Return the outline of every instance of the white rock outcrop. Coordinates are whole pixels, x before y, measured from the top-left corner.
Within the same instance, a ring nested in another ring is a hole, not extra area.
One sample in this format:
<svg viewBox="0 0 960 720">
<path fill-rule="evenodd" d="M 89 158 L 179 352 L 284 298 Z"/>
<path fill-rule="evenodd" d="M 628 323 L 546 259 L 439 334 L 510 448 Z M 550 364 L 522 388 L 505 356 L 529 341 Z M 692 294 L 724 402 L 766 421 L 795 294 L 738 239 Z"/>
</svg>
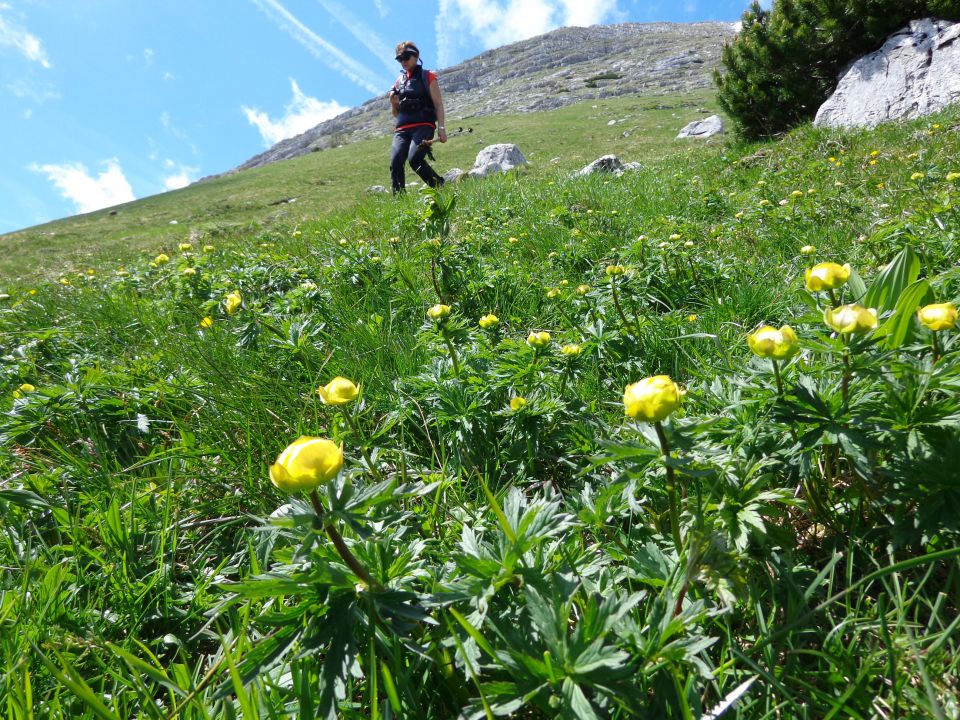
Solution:
<svg viewBox="0 0 960 720">
<path fill-rule="evenodd" d="M 573 173 L 573 177 L 581 177 L 599 173 L 612 173 L 619 176 L 622 172 L 623 165 L 617 156 L 612 154 L 603 156 L 590 163 L 578 171 Z"/>
<path fill-rule="evenodd" d="M 526 164 L 527 160 L 519 149 L 517 145 L 504 143 L 487 146 L 478 153 L 474 166 L 467 174 L 471 177 L 481 177 L 497 173 L 506 172 Z"/>
<path fill-rule="evenodd" d="M 843 75 L 836 90 L 817 112 L 814 125 L 830 127 L 872 127 L 889 120 L 915 118 L 939 111 L 960 99 L 960 24 L 928 18 L 911 22 L 908 26 L 889 37 L 880 49 L 857 60 Z"/>
<path fill-rule="evenodd" d="M 690 138 L 701 139 L 705 139 L 724 132 L 724 126 L 722 118 L 716 114 L 711 116 L 691 123 L 682 128 L 676 139 L 686 139 Z"/>
</svg>

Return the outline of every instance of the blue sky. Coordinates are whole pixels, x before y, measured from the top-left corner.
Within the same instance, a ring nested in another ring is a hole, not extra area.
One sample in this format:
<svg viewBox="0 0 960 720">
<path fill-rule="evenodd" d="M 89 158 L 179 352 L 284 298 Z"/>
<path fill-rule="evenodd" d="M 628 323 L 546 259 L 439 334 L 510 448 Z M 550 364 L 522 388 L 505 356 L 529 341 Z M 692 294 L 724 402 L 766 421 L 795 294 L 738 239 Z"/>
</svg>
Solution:
<svg viewBox="0 0 960 720">
<path fill-rule="evenodd" d="M 619 22 L 738 20 L 749 0 L 409 0 L 403 3 L 385 0 L 0 0 L 0 137 L 5 138 L 0 159 L 0 233 L 174 189 L 201 177 L 230 169 L 283 138 L 297 134 L 388 89 L 398 71 L 392 51 L 398 40 L 411 39 L 417 43 L 428 68 L 451 66 L 486 49 L 530 37 L 561 26 Z"/>
</svg>

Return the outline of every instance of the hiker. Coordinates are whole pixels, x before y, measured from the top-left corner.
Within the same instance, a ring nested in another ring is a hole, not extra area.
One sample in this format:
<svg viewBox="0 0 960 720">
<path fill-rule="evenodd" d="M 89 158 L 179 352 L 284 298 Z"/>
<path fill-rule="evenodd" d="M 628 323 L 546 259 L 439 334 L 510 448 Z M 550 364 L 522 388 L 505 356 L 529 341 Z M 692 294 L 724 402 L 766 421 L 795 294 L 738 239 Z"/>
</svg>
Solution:
<svg viewBox="0 0 960 720">
<path fill-rule="evenodd" d="M 393 192 L 398 193 L 405 189 L 405 162 L 409 161 L 410 166 L 427 185 L 436 187 L 444 184 L 444 180 L 427 162 L 436 129 L 440 143 L 446 143 L 447 136 L 444 124 L 445 113 L 438 82 L 434 71 L 424 70 L 417 47 L 412 41 L 403 41 L 396 46 L 396 58 L 403 70 L 389 93 L 392 113 L 396 120 L 396 128 L 391 151 L 391 176 Z"/>
</svg>

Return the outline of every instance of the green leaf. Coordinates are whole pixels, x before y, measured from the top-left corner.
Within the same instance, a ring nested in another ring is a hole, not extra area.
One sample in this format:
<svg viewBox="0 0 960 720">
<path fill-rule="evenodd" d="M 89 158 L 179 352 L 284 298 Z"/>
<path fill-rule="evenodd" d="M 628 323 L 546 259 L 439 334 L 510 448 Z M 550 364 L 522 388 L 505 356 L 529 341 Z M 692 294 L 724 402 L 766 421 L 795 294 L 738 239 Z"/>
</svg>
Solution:
<svg viewBox="0 0 960 720">
<path fill-rule="evenodd" d="M 580 720 L 599 720 L 599 717 L 579 686 L 569 678 L 565 678 L 562 686 L 563 702 L 564 706 L 570 713 L 569 717 L 574 717 Z"/>
<path fill-rule="evenodd" d="M 925 303 L 931 292 L 928 280 L 918 280 L 903 291 L 899 297 L 892 316 L 880 327 L 874 333 L 874 339 L 884 339 L 883 344 L 886 349 L 895 349 L 901 347 L 908 338 L 913 326 L 913 318 L 918 308 Z"/>
<path fill-rule="evenodd" d="M 879 315 L 894 309 L 904 290 L 919 278 L 921 267 L 920 257 L 908 244 L 873 281 L 863 300 L 863 306 L 870 308 L 875 308 Z"/>
<path fill-rule="evenodd" d="M 95 715 L 103 720 L 120 720 L 120 718 L 111 711 L 85 682 L 75 670 L 67 665 L 63 658 L 57 655 L 63 667 L 62 671 L 31 642 L 31 646 L 42 663 L 55 678 L 73 692 Z"/>
</svg>

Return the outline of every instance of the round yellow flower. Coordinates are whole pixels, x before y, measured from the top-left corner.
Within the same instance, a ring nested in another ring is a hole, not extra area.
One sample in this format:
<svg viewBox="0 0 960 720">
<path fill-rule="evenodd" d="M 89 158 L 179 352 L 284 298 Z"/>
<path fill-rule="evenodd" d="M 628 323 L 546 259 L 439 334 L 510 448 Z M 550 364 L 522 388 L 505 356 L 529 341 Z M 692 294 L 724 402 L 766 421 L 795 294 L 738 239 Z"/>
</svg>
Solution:
<svg viewBox="0 0 960 720">
<path fill-rule="evenodd" d="M 957 307 L 952 303 L 928 304 L 918 310 L 918 317 L 921 323 L 932 331 L 939 331 L 957 327 L 958 313 Z"/>
<path fill-rule="evenodd" d="M 576 288 L 575 292 L 579 295 L 583 296 L 590 292 L 591 289 L 589 285 L 585 284 L 581 284 Z"/>
<path fill-rule="evenodd" d="M 200 327 L 206 329 L 212 327 L 214 322 L 212 317 L 208 316 L 202 318 L 200 322 Z"/>
<path fill-rule="evenodd" d="M 170 259 L 168 255 L 164 253 L 159 253 L 154 259 L 154 264 L 158 265 L 162 265 L 167 263 Z"/>
<path fill-rule="evenodd" d="M 527 401 L 522 397 L 515 397 L 511 399 L 510 404 L 511 410 L 518 411 L 527 405 Z"/>
<path fill-rule="evenodd" d="M 181 274 L 185 276 L 194 276 L 197 274 L 197 270 L 192 267 L 186 267 L 181 270 Z"/>
<path fill-rule="evenodd" d="M 877 311 L 873 308 L 864 308 L 854 303 L 831 309 L 829 308 L 824 311 L 824 322 L 840 334 L 863 334 L 877 327 Z"/>
<path fill-rule="evenodd" d="M 350 380 L 341 376 L 337 376 L 331 380 L 328 384 L 317 389 L 317 393 L 324 404 L 329 405 L 342 405 L 354 400 L 359 396 L 359 388 Z"/>
<path fill-rule="evenodd" d="M 925 177 L 925 173 L 921 172 L 914 172 L 910 177 L 910 179 L 914 181 L 924 179 Z"/>
<path fill-rule="evenodd" d="M 791 197 L 796 198 L 800 198 L 804 196 L 804 192 L 801 190 L 795 190 L 791 192 Z"/>
<path fill-rule="evenodd" d="M 783 360 L 793 356 L 799 351 L 799 340 L 793 329 L 789 325 L 784 325 L 778 330 L 769 326 L 764 326 L 748 336 L 748 344 L 751 350 L 758 356 L 775 360 Z"/>
<path fill-rule="evenodd" d="M 652 423 L 660 422 L 670 415 L 679 405 L 682 394 L 678 385 L 668 375 L 657 375 L 629 385 L 625 389 L 623 400 L 626 415 L 634 419 L 641 420 Z"/>
<path fill-rule="evenodd" d="M 12 393 L 14 398 L 21 398 L 24 394 L 35 392 L 36 388 L 32 384 L 28 383 L 23 383 Z"/>
<path fill-rule="evenodd" d="M 242 305 L 242 297 L 240 291 L 235 291 L 228 294 L 225 299 L 225 309 L 228 314 L 232 314 L 238 310 Z"/>
<path fill-rule="evenodd" d="M 560 289 L 555 287 L 549 290 L 546 295 L 548 299 L 554 299 L 560 295 Z"/>
<path fill-rule="evenodd" d="M 621 265 L 608 265 L 605 270 L 606 274 L 611 277 L 623 275 L 626 269 Z"/>
<path fill-rule="evenodd" d="M 960 172 L 954 172 L 949 172 L 946 176 L 946 180 L 950 182 L 954 182 L 955 181 L 960 180 Z"/>
<path fill-rule="evenodd" d="M 192 244 L 188 242 L 183 242 L 178 245 L 178 250 L 180 251 L 184 251 L 184 252 L 192 250 Z"/>
<path fill-rule="evenodd" d="M 427 310 L 427 315 L 432 321 L 439 322 L 447 318 L 451 312 L 451 308 L 449 305 L 441 304 L 436 304 Z"/>
<path fill-rule="evenodd" d="M 270 479 L 277 488 L 287 493 L 308 492 L 313 490 L 323 483 L 335 477 L 339 472 L 344 462 L 343 447 L 326 438 L 302 436 L 283 450 L 269 470 Z"/>
<path fill-rule="evenodd" d="M 561 353 L 566 356 L 570 357 L 574 357 L 579 356 L 582 352 L 582 347 L 578 344 L 564 344 L 561 348 Z"/>
<path fill-rule="evenodd" d="M 491 329 L 497 327 L 499 324 L 499 319 L 495 314 L 490 313 L 480 318 L 478 322 L 479 326 L 484 329 Z"/>
<path fill-rule="evenodd" d="M 213 252 L 216 248 L 212 245 L 207 244 L 203 246 L 202 250 L 206 253 Z"/>
<path fill-rule="evenodd" d="M 825 262 L 805 270 L 805 280 L 807 289 L 814 292 L 839 288 L 847 282 L 852 271 L 849 264 L 840 265 L 832 262 Z"/>
<path fill-rule="evenodd" d="M 816 247 L 812 245 L 805 245 L 800 248 L 800 254 L 807 256 L 812 255 L 816 253 Z"/>
<path fill-rule="evenodd" d="M 545 331 L 541 331 L 537 332 L 532 332 L 529 334 L 526 342 L 531 346 L 535 348 L 541 348 L 547 346 L 551 341 L 551 336 L 549 332 Z"/>
</svg>

